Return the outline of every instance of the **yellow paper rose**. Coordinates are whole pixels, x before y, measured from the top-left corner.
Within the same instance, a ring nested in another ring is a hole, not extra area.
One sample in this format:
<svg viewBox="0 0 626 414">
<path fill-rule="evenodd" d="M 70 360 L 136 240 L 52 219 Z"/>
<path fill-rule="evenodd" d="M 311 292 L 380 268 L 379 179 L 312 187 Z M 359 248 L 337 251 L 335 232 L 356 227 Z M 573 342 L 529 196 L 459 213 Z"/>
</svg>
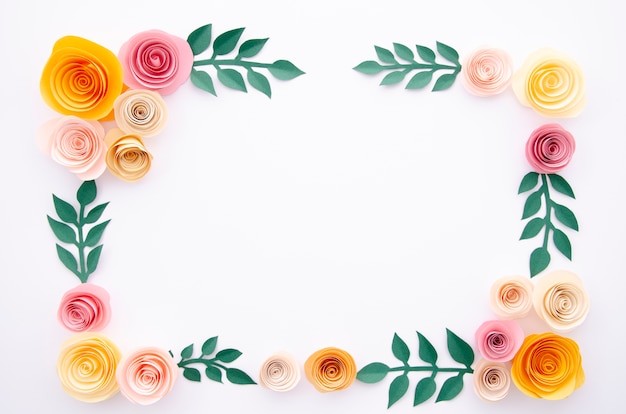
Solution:
<svg viewBox="0 0 626 414">
<path fill-rule="evenodd" d="M 552 333 L 548 332 L 541 334 L 530 334 L 525 340 L 512 362 L 511 372 L 512 380 L 519 390 L 530 397 L 556 400 L 566 398 L 584 383 L 585 375 L 582 366 L 582 358 L 577 344 L 574 340 Z"/>
<path fill-rule="evenodd" d="M 54 110 L 65 115 L 73 115 L 85 119 L 95 120 L 103 118 L 112 111 L 114 102 L 122 91 L 123 85 L 123 72 L 121 64 L 115 55 L 107 49 L 91 41 L 75 36 L 67 36 L 60 39 L 55 43 L 52 53 L 43 70 L 40 82 L 40 89 L 43 100 Z"/>
<path fill-rule="evenodd" d="M 117 347 L 105 336 L 97 333 L 82 333 L 70 337 L 62 346 L 57 363 L 57 372 L 63 388 L 71 397 L 84 402 L 98 402 L 110 398 L 118 392 L 118 385 L 116 379 L 116 369 L 121 358 L 121 354 Z"/>
<path fill-rule="evenodd" d="M 353 383 L 356 378 L 357 370 L 355 361 L 350 354 L 343 350 L 333 347 L 329 347 L 317 351 L 310 356 L 305 362 L 304 367 L 306 377 L 318 391 L 323 392 L 337 391 L 347 388 Z"/>
<path fill-rule="evenodd" d="M 139 180 L 148 172 L 151 166 L 152 155 L 147 150 L 140 136 L 133 134 L 127 134 L 118 128 L 114 128 L 107 133 L 104 140 L 108 148 L 105 160 L 108 168 L 111 173 L 117 177 L 125 181 L 132 182 Z"/>
</svg>

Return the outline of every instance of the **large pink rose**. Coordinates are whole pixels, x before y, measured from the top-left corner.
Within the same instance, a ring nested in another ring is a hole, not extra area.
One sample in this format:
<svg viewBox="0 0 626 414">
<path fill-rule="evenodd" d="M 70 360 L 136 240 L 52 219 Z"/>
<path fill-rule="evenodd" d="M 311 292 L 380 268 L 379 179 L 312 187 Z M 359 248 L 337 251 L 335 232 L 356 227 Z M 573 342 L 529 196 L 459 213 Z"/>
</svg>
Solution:
<svg viewBox="0 0 626 414">
<path fill-rule="evenodd" d="M 98 331 L 102 329 L 109 323 L 111 316 L 110 301 L 110 297 L 107 291 L 102 287 L 88 283 L 77 286 L 65 293 L 61 301 L 57 314 L 59 322 L 69 330 L 75 332 L 94 331 Z"/>
<path fill-rule="evenodd" d="M 517 321 L 511 320 L 492 320 L 483 323 L 476 331 L 475 336 L 477 347 L 484 359 L 494 362 L 504 362 L 509 361 L 514 357 L 524 340 L 524 333 Z"/>
<path fill-rule="evenodd" d="M 167 95 L 172 93 L 183 83 L 187 80 L 190 75 L 193 64 L 193 53 L 188 43 L 183 39 L 159 30 L 149 30 L 135 35 L 122 45 L 118 57 L 123 67 L 125 84 L 134 89 L 145 89 L 159 92 L 162 95 Z"/>
<path fill-rule="evenodd" d="M 574 153 L 576 145 L 572 134 L 564 129 L 561 125 L 554 123 L 543 125 L 533 131 L 528 140 L 526 146 L 526 158 L 534 170 L 539 173 L 549 174 L 558 172 L 568 165 Z"/>
</svg>

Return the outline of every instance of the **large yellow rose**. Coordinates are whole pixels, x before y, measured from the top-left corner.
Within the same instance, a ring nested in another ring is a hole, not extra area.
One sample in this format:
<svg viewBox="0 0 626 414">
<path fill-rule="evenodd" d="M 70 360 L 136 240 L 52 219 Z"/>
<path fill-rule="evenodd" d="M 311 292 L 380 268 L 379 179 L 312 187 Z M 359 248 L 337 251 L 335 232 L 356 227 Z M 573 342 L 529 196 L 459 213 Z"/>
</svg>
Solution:
<svg viewBox="0 0 626 414">
<path fill-rule="evenodd" d="M 332 347 L 328 347 L 317 351 L 310 356 L 306 361 L 304 365 L 305 376 L 318 391 L 323 392 L 338 391 L 349 387 L 355 381 L 357 372 L 356 364 L 352 356 L 344 350 Z"/>
</svg>

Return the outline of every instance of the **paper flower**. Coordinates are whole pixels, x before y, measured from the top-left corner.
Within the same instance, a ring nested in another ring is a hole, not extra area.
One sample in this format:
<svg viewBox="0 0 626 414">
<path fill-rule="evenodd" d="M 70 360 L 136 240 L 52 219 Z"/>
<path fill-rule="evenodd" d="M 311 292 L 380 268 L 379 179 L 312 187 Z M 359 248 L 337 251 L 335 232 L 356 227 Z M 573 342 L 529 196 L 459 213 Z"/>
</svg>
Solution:
<svg viewBox="0 0 626 414">
<path fill-rule="evenodd" d="M 522 318 L 528 314 L 532 308 L 533 304 L 532 299 L 533 284 L 528 278 L 517 275 L 513 276 L 503 277 L 499 279 L 492 285 L 490 293 L 491 308 L 498 317 L 502 319 L 511 319 Z"/>
<path fill-rule="evenodd" d="M 500 401 L 508 395 L 511 383 L 511 378 L 509 370 L 505 364 L 500 362 L 491 362 L 481 358 L 474 366 L 473 381 L 473 385 L 476 395 L 484 401 L 491 402 Z"/>
<path fill-rule="evenodd" d="M 552 174 L 564 169 L 570 162 L 575 150 L 576 144 L 573 135 L 562 127 L 560 124 L 550 123 L 541 126 L 534 130 L 527 141 L 525 152 L 527 160 L 535 171 L 539 173 Z"/>
<path fill-rule="evenodd" d="M 301 375 L 296 361 L 289 355 L 283 353 L 279 353 L 268 358 L 261 366 L 259 377 L 259 383 L 264 387 L 276 391 L 282 392 L 291 390 L 297 385 L 300 380 Z"/>
<path fill-rule="evenodd" d="M 132 402 L 144 405 L 149 405 L 157 402 L 171 391 L 178 377 L 178 367 L 171 355 L 166 351 L 157 348 L 149 347 L 136 350 L 123 358 L 120 362 L 118 367 L 116 376 L 120 391 L 124 396 Z"/>
<path fill-rule="evenodd" d="M 72 397 L 83 402 L 98 402 L 110 398 L 118 392 L 118 386 L 115 374 L 121 354 L 117 347 L 104 335 L 96 333 L 80 333 L 69 338 L 62 346 L 57 363 L 57 371 L 62 387 Z"/>
<path fill-rule="evenodd" d="M 504 91 L 510 84 L 513 72 L 513 65 L 512 60 L 508 53 L 501 49 L 495 48 L 483 48 L 473 51 L 464 61 L 462 73 L 462 82 L 467 91 L 475 95 L 483 97 L 495 95 Z"/>
<path fill-rule="evenodd" d="M 148 172 L 151 166 L 152 155 L 146 149 L 140 136 L 133 134 L 126 134 L 118 128 L 114 128 L 107 133 L 104 140 L 108 148 L 106 155 L 106 163 L 111 173 L 115 176 L 125 181 L 132 182 L 139 180 Z"/>
<path fill-rule="evenodd" d="M 93 180 L 99 177 L 106 169 L 105 157 L 106 147 L 103 140 L 105 135 L 104 129 L 101 124 L 96 121 L 85 120 L 74 116 L 65 116 L 50 120 L 42 125 L 37 131 L 37 143 L 42 152 L 50 156 L 56 162 L 66 167 L 80 179 L 84 181 Z"/>
<path fill-rule="evenodd" d="M 183 83 L 189 78 L 193 64 L 193 53 L 188 43 L 183 39 L 160 30 L 150 30 L 136 34 L 123 44 L 118 55 L 124 71 L 124 82 L 132 89 L 146 89 L 156 91 L 163 95 L 171 94 Z"/>
<path fill-rule="evenodd" d="M 543 48 L 532 53 L 513 76 L 512 85 L 515 94 L 521 104 L 532 108 L 539 113 L 548 117 L 573 117 L 579 115 L 586 103 L 585 82 L 582 70 L 572 58 L 565 54 L 549 48 Z"/>
<path fill-rule="evenodd" d="M 156 135 L 165 127 L 167 119 L 167 107 L 165 102 L 162 97 L 158 93 L 146 90 L 128 90 L 120 95 L 116 100 L 114 105 L 115 119 L 118 127 L 126 133 L 139 135 L 143 137 L 150 137 Z"/>
<path fill-rule="evenodd" d="M 123 76 L 122 67 L 116 56 L 109 50 L 91 41 L 75 36 L 67 36 L 58 40 L 53 47 L 52 53 L 44 67 L 40 82 L 40 89 L 43 100 L 54 110 L 64 115 L 74 115 L 86 119 L 99 119 L 104 117 L 112 110 L 114 101 L 121 92 L 123 85 Z"/>
<path fill-rule="evenodd" d="M 536 285 L 533 297 L 533 301 L 535 310 L 541 319 L 545 321 L 553 330 L 560 332 L 567 332 L 582 324 L 588 314 L 590 307 L 590 300 L 580 278 L 575 274 L 571 272 L 561 270 L 550 273 L 542 277 Z"/>
<path fill-rule="evenodd" d="M 550 400 L 559 400 L 569 396 L 584 383 L 585 377 L 582 365 L 582 359 L 577 343 L 573 340 L 550 332 L 540 334 L 532 334 L 527 337 L 512 362 L 511 373 L 512 379 L 517 388 L 525 394 L 535 398 L 542 398 Z"/>
<path fill-rule="evenodd" d="M 110 297 L 107 291 L 102 287 L 88 283 L 83 283 L 68 291 L 64 295 L 62 299 L 57 313 L 57 317 L 60 323 L 69 330 L 74 332 L 95 331 L 101 330 L 109 323 L 111 315 L 110 302 Z"/>
<path fill-rule="evenodd" d="M 503 362 L 511 360 L 521 345 L 524 338 L 524 332 L 518 323 L 513 320 L 493 320 L 484 322 L 476 331 L 475 336 L 476 343 L 479 351 L 486 360 L 493 362 Z"/>
<path fill-rule="evenodd" d="M 329 347 L 317 351 L 310 356 L 306 361 L 304 365 L 304 369 L 306 377 L 311 384 L 320 392 L 327 392 L 336 391 L 348 388 L 352 384 L 356 378 L 357 371 L 355 362 L 351 355 L 345 351 L 334 347 Z"/>
</svg>

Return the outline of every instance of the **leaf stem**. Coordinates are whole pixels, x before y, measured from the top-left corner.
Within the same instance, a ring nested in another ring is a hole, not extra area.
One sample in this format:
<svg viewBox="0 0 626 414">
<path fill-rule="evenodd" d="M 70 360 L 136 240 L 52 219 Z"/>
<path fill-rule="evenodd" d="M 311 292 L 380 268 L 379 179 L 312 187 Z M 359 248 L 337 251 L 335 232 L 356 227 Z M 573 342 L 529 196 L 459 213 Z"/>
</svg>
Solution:
<svg viewBox="0 0 626 414">
<path fill-rule="evenodd" d="M 223 65 L 236 66 L 240 66 L 249 69 L 253 67 L 268 68 L 274 64 L 268 63 L 264 63 L 248 61 L 244 61 L 239 59 L 217 59 L 213 58 L 207 59 L 194 61 L 193 64 L 194 67 L 200 66 L 211 65 L 216 66 Z"/>
<path fill-rule="evenodd" d="M 456 66 L 445 65 L 434 63 L 430 64 L 416 63 L 412 63 L 408 64 L 401 64 L 383 65 L 379 65 L 386 69 L 401 69 L 406 68 L 408 71 L 416 69 L 431 69 L 434 71 L 442 69 L 447 69 L 454 70 L 454 73 L 458 73 L 460 71 L 460 67 Z"/>
<path fill-rule="evenodd" d="M 550 230 L 553 226 L 550 219 L 551 216 L 552 202 L 550 198 L 550 194 L 547 181 L 547 174 L 541 174 L 542 184 L 541 188 L 546 202 L 546 212 L 544 220 L 545 220 L 545 230 L 543 244 L 543 249 L 547 250 L 548 246 L 549 236 Z"/>
<path fill-rule="evenodd" d="M 464 368 L 440 368 L 436 366 L 403 366 L 399 367 L 390 368 L 388 372 L 395 372 L 402 371 L 407 372 L 432 371 L 435 375 L 439 372 L 445 372 L 466 373 L 470 374 L 474 372 L 472 368 L 468 367 Z"/>
<path fill-rule="evenodd" d="M 83 226 L 84 226 L 83 219 L 84 221 L 85 206 L 81 204 L 80 209 L 77 226 L 78 236 L 78 241 L 77 246 L 79 253 L 79 278 L 84 284 L 86 281 L 88 276 L 86 272 L 86 268 L 84 250 Z"/>
<path fill-rule="evenodd" d="M 204 365 L 208 367 L 211 366 L 215 366 L 224 370 L 227 370 L 227 367 L 221 364 L 217 363 L 215 358 L 208 359 L 198 358 L 194 358 L 196 359 L 181 360 L 177 365 L 181 368 L 197 363 L 203 364 Z"/>
</svg>

